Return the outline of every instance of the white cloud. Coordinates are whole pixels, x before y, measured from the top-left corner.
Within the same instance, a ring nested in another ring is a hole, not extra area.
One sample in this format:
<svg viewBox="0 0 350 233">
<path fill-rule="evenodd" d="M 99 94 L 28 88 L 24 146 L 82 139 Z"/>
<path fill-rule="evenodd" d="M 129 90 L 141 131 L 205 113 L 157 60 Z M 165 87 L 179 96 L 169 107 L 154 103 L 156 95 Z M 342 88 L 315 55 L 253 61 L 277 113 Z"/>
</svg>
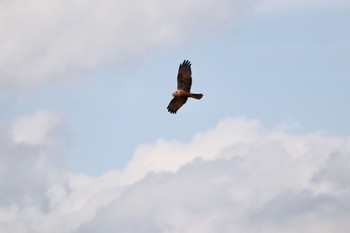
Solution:
<svg viewBox="0 0 350 233">
<path fill-rule="evenodd" d="M 168 171 L 175 172 L 182 166 L 192 161 L 197 158 L 210 159 L 218 159 L 218 156 L 224 156 L 224 154 L 218 155 L 218 152 L 223 152 L 234 143 L 240 145 L 255 140 L 258 136 L 259 123 L 256 121 L 249 121 L 244 118 L 240 118 L 235 121 L 227 120 L 220 122 L 216 128 L 204 133 L 200 133 L 194 136 L 190 144 L 183 143 L 175 140 L 171 141 L 167 141 L 163 139 L 159 139 L 155 144 L 145 145 L 141 145 L 136 151 L 133 157 L 124 171 L 122 182 L 126 184 L 134 182 L 145 176 L 149 172 L 157 172 Z M 220 130 L 220 135 L 216 134 Z"/>
<path fill-rule="evenodd" d="M 239 7 L 243 5 L 242 1 L 221 0 L 217 1 L 208 0 L 202 1 L 196 0 L 169 2 L 154 0 L 143 2 L 133 0 L 127 1 L 105 1 L 89 0 L 85 1 L 75 0 L 70 1 L 62 0 L 39 1 L 35 0 L 25 1 L 0 1 L 0 51 L 2 55 L 0 59 L 0 86 L 30 87 L 38 85 L 53 79 L 69 79 L 84 71 L 88 70 L 100 65 L 117 65 L 122 61 L 137 60 L 150 50 L 161 48 L 168 45 L 179 43 L 183 40 L 207 33 L 233 18 Z"/>
<path fill-rule="evenodd" d="M 160 139 L 153 144 L 141 145 L 136 151 L 133 158 L 125 169 L 110 171 L 99 177 L 92 177 L 82 174 L 63 175 L 38 184 L 46 183 L 40 188 L 36 188 L 36 184 L 29 183 L 23 191 L 22 185 L 28 180 L 13 180 L 17 184 L 8 192 L 7 201 L 0 204 L 0 232 L 172 232 L 318 232 L 347 232 L 350 226 L 348 220 L 350 216 L 350 191 L 347 184 L 349 180 L 350 138 L 325 135 L 324 133 L 298 134 L 287 133 L 279 128 L 275 130 L 267 130 L 259 122 L 243 118 L 222 120 L 215 128 L 195 135 L 189 143 Z M 19 158 L 8 166 L 14 169 L 23 169 L 30 181 L 41 181 L 46 174 L 37 175 L 38 171 L 32 166 L 26 167 L 18 164 Z M 14 144 L 18 151 L 10 154 L 29 153 L 28 149 L 20 151 L 19 144 Z M 32 148 L 33 162 L 39 159 L 33 145 L 28 145 Z M 10 156 L 3 156 L 6 151 L 2 149 L 2 161 L 8 161 Z M 20 206 L 16 201 L 23 199 L 24 194 L 27 201 Z M 12 179 L 2 178 L 0 186 Z M 41 191 L 28 194 L 31 189 Z M 46 170 L 53 170 L 52 163 Z M 21 191 L 18 195 L 9 195 Z"/>
</svg>

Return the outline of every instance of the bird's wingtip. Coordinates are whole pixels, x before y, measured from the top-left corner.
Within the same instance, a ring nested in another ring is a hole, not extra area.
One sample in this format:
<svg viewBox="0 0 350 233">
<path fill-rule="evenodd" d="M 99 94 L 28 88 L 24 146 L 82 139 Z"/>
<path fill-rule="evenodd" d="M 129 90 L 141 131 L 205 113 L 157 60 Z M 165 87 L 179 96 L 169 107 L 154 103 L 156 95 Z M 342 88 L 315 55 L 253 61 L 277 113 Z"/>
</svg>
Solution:
<svg viewBox="0 0 350 233">
<path fill-rule="evenodd" d="M 186 66 L 191 66 L 191 62 L 190 61 L 185 59 L 182 64 L 179 65 Z"/>
</svg>

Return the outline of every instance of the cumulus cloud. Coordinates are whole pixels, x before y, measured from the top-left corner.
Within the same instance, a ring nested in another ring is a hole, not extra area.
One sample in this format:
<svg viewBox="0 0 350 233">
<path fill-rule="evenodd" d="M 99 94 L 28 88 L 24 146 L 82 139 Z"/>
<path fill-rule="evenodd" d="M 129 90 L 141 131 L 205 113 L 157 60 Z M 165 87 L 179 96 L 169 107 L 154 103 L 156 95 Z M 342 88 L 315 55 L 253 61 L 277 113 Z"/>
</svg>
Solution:
<svg viewBox="0 0 350 233">
<path fill-rule="evenodd" d="M 221 0 L 217 1 L 207 0 L 203 1 L 195 0 L 171 2 L 155 0 L 145 2 L 135 1 L 101 1 L 91 0 L 83 1 L 75 0 L 71 1 L 63 0 L 38 1 L 34 0 L 27 1 L 15 0 L 13 1 L 0 1 L 0 50 L 2 55 L 0 59 L 0 86 L 9 86 L 32 87 L 50 80 L 67 79 L 101 65 L 116 65 L 131 59 L 135 62 L 146 53 L 151 50 L 178 43 L 184 40 L 203 33 L 208 33 L 213 29 L 232 19 L 241 5 L 247 5 L 246 1 Z"/>
<path fill-rule="evenodd" d="M 121 170 L 113 170 L 95 178 L 84 174 L 67 174 L 62 176 L 60 183 L 51 178 L 35 195 L 27 195 L 26 204 L 19 207 L 15 201 L 23 196 L 11 196 L 12 204 L 4 203 L 0 206 L 0 232 L 165 232 L 318 232 L 347 232 L 350 226 L 348 220 L 350 216 L 350 191 L 347 184 L 349 180 L 350 139 L 345 137 L 337 137 L 318 132 L 307 134 L 292 134 L 277 128 L 273 130 L 267 130 L 257 121 L 244 118 L 232 118 L 220 121 L 215 128 L 197 134 L 188 142 L 160 139 L 154 143 L 139 146 L 128 166 Z M 28 180 L 35 180 L 39 177 L 32 173 L 27 173 Z M 34 184 L 28 184 L 25 190 L 36 189 Z M 16 183 L 16 188 L 20 190 L 23 180 Z M 25 171 L 36 171 L 32 168 L 20 167 Z M 13 163 L 11 167 L 18 169 L 19 164 Z M 10 182 L 3 178 L 1 184 Z M 39 157 L 34 157 L 37 162 Z"/>
<path fill-rule="evenodd" d="M 78 232 L 114 231 L 123 232 L 275 232 L 330 232 L 335 231 L 346 232 L 350 224 L 346 220 L 350 216 L 349 201 L 349 190 L 344 183 L 337 185 L 338 191 L 333 188 L 339 181 L 333 173 L 325 175 L 329 169 L 336 173 L 338 169 L 333 169 L 334 164 L 329 165 L 335 154 L 340 154 L 348 161 L 350 154 L 349 139 L 325 136 L 321 133 L 294 135 L 279 131 L 267 132 L 258 122 L 241 118 L 222 121 L 216 128 L 197 135 L 188 143 L 160 140 L 153 145 L 143 145 L 136 151 L 134 158 L 124 172 L 130 175 L 138 169 L 138 182 L 129 184 L 118 198 L 106 207 L 98 211 L 92 220 L 81 226 Z M 341 180 L 350 179 L 346 169 L 339 169 Z"/>
</svg>

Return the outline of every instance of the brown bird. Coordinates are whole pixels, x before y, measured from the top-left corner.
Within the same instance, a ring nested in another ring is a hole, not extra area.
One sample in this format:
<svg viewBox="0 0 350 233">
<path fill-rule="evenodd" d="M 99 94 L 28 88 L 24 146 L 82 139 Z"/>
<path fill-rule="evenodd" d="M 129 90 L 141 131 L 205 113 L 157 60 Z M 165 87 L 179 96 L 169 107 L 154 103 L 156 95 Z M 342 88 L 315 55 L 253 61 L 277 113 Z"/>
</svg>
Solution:
<svg viewBox="0 0 350 233">
<path fill-rule="evenodd" d="M 189 97 L 194 98 L 200 100 L 203 96 L 203 94 L 198 94 L 192 93 L 190 92 L 192 83 L 192 78 L 191 65 L 190 61 L 186 60 L 185 59 L 181 65 L 180 63 L 177 79 L 177 90 L 173 93 L 172 94 L 173 98 L 170 102 L 167 108 L 169 113 L 175 114 L 180 107 L 185 104 L 187 100 Z"/>
</svg>

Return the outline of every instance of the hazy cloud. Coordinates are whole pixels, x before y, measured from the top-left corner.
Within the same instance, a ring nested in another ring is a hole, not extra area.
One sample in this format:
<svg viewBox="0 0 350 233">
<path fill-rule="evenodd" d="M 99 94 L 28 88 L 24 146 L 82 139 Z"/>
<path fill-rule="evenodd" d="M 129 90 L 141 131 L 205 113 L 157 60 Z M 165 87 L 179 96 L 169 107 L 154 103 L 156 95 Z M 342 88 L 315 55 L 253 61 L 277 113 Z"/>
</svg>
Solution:
<svg viewBox="0 0 350 233">
<path fill-rule="evenodd" d="M 0 1 L 0 51 L 2 55 L 0 59 L 0 86 L 32 87 L 54 79 L 66 80 L 78 75 L 82 75 L 86 71 L 100 65 L 116 65 L 132 59 L 134 63 L 148 51 L 169 45 L 181 43 L 181 41 L 201 35 L 219 27 L 236 15 L 237 10 L 253 2 L 224 0 L 215 1 L 209 0 L 201 1 L 197 0 L 179 1 L 173 3 L 156 0 L 145 2 L 133 1 L 99 1 L 93 0 L 83 1 L 75 0 L 25 1 Z"/>
</svg>

